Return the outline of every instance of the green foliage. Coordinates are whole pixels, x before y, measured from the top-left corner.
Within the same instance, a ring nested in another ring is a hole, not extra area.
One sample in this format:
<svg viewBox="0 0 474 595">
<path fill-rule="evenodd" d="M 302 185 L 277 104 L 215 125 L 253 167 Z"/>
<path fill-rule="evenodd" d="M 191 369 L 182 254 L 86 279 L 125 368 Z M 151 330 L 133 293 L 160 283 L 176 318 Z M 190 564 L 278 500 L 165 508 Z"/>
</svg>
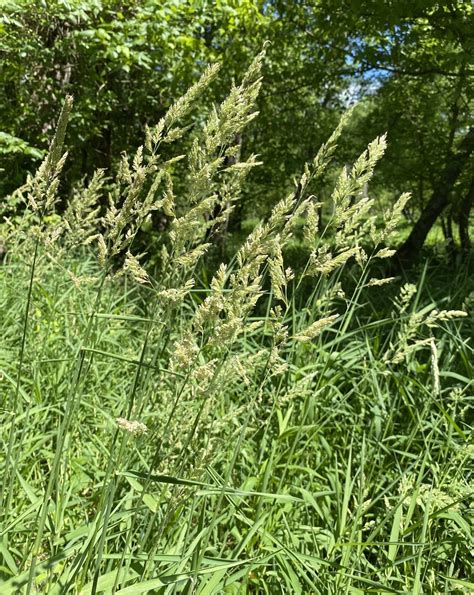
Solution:
<svg viewBox="0 0 474 595">
<path fill-rule="evenodd" d="M 21 139 L 42 146 L 55 119 L 55 108 L 67 92 L 75 96 L 75 112 L 70 124 L 74 170 L 67 175 L 72 180 L 91 172 L 97 167 L 111 168 L 113 157 L 134 146 L 145 122 L 157 120 L 167 108 L 197 77 L 204 64 L 215 61 L 224 31 L 227 36 L 235 31 L 236 42 L 243 31 L 249 32 L 256 10 L 252 2 L 241 3 L 238 10 L 232 7 L 232 2 L 221 3 L 218 10 L 200 3 L 149 0 L 145 2 L 54 2 L 45 4 L 39 0 L 35 2 L 2 2 L 0 49 L 2 60 L 0 120 L 10 134 L 21 134 Z M 227 76 L 233 76 L 237 70 L 241 71 L 242 59 L 248 62 L 250 47 L 234 59 L 233 68 L 227 68 Z M 6 189 L 13 189 L 14 185 L 7 184 Z"/>
<path fill-rule="evenodd" d="M 230 222 L 229 231 L 238 232 L 245 217 L 268 215 L 284 189 L 291 190 L 291 180 L 335 126 L 347 104 L 359 99 L 359 124 L 346 134 L 338 156 L 342 163 L 349 161 L 354 147 L 361 150 L 374 137 L 388 131 L 390 165 L 382 166 L 373 182 L 373 191 L 384 191 L 388 203 L 404 190 L 414 195 L 406 214 L 412 224 L 423 212 L 436 189 L 444 184 L 442 174 L 471 123 L 472 77 L 472 6 L 470 2 L 418 0 L 389 3 L 321 0 L 290 2 L 251 0 L 222 0 L 211 4 L 200 0 L 92 1 L 43 1 L 3 0 L 0 21 L 0 53 L 3 57 L 0 78 L 0 115 L 5 151 L 0 151 L 1 167 L 12 174 L 1 181 L 0 195 L 8 194 L 24 181 L 25 169 L 34 169 L 39 150 L 44 150 L 55 121 L 55 108 L 67 93 L 74 95 L 76 108 L 70 126 L 70 151 L 73 157 L 62 177 L 66 194 L 84 176 L 91 177 L 98 166 L 111 173 L 118 168 L 120 153 L 133 151 L 144 124 L 157 121 L 169 107 L 197 78 L 204 65 L 219 61 L 225 65 L 206 106 L 202 105 L 195 121 L 204 120 L 213 102 L 220 103 L 230 83 L 266 40 L 270 41 L 265 72 L 266 86 L 258 101 L 259 118 L 238 141 L 240 155 L 259 154 L 265 166 L 251 173 L 252 191 L 243 190 L 243 199 Z M 467 249 L 468 242 L 471 177 L 468 164 L 447 191 L 443 228 L 446 239 L 453 241 L 452 221 L 457 223 Z M 322 196 L 331 189 L 330 172 L 319 184 Z"/>
<path fill-rule="evenodd" d="M 206 251 L 239 202 L 244 179 L 256 164 L 254 157 L 232 164 L 235 137 L 254 124 L 264 51 L 192 137 L 190 153 L 169 158 L 168 147 L 181 142 L 193 104 L 208 91 L 218 69 L 211 67 L 156 123 L 145 128 L 144 142 L 130 159 L 123 155 L 117 175 L 107 181 L 99 169 L 89 184 L 77 188 L 59 213 L 59 179 L 66 161 L 63 145 L 72 99 L 66 99 L 48 155 L 40 167 L 12 197 L 23 205 L 23 219 L 7 219 L 3 227 L 8 252 L 0 269 L 0 328 L 5 339 L 0 349 L 2 466 L 0 567 L 1 593 L 254 593 L 427 592 L 470 588 L 471 489 L 469 478 L 472 347 L 461 326 L 473 299 L 460 294 L 433 301 L 425 289 L 425 275 L 417 286 L 381 276 L 392 234 L 409 197 L 402 194 L 382 223 L 364 190 L 385 150 L 385 136 L 379 137 L 336 177 L 326 220 L 318 219 L 319 202 L 311 192 L 333 158 L 350 114 L 344 116 L 334 132 L 304 167 L 295 187 L 251 230 L 229 264 L 221 264 L 206 282 Z M 139 228 L 152 212 L 167 218 L 156 272 L 140 260 L 135 247 Z M 306 261 L 299 271 L 289 267 L 285 256 L 298 229 Z M 178 157 L 191 184 L 176 184 Z M 106 193 L 107 210 L 99 209 Z"/>
</svg>

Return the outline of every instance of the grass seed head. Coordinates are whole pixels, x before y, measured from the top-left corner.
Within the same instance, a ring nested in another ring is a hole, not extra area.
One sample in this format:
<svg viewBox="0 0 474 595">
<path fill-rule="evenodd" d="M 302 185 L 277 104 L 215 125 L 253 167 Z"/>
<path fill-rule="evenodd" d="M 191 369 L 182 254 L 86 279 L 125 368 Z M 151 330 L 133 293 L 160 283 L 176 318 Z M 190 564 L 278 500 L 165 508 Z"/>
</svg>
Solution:
<svg viewBox="0 0 474 595">
<path fill-rule="evenodd" d="M 124 418 L 118 417 L 120 418 L 116 418 L 116 422 L 119 428 L 131 434 L 136 435 L 142 435 L 148 433 L 148 427 L 141 422 L 134 420 L 128 420 Z"/>
</svg>

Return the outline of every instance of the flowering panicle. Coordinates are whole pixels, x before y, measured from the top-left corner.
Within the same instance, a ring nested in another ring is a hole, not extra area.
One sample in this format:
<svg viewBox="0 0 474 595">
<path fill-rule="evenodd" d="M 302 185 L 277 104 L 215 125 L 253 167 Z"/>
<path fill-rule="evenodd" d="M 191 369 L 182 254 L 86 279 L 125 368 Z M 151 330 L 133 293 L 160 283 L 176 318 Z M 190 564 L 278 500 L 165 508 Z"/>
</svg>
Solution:
<svg viewBox="0 0 474 595">
<path fill-rule="evenodd" d="M 348 262 L 352 257 L 356 257 L 361 254 L 362 250 L 357 246 L 346 249 L 334 256 L 329 250 L 329 249 L 326 245 L 319 248 L 310 255 L 309 264 L 307 271 L 307 275 L 319 275 L 317 274 L 327 275 Z"/>
<path fill-rule="evenodd" d="M 438 352 L 434 338 L 431 338 L 430 342 L 431 354 L 431 366 L 433 381 L 433 391 L 435 396 L 439 396 L 441 391 L 440 382 L 439 363 L 438 356 Z"/>
<path fill-rule="evenodd" d="M 188 130 L 188 126 L 178 126 L 179 121 L 186 117 L 190 112 L 198 99 L 216 78 L 220 68 L 219 64 L 209 65 L 197 82 L 188 89 L 186 93 L 170 106 L 163 118 L 154 127 L 145 126 L 145 148 L 151 154 L 155 153 L 160 142 L 170 143 L 178 139 Z"/>
<path fill-rule="evenodd" d="M 183 266 L 191 266 L 186 258 L 182 259 L 183 255 L 191 253 L 198 245 L 203 243 L 203 238 L 227 220 L 240 196 L 242 183 L 252 168 L 259 164 L 255 156 L 251 156 L 247 161 L 228 165 L 226 159 L 234 158 L 240 149 L 236 140 L 245 126 L 255 117 L 254 107 L 261 85 L 260 73 L 265 50 L 254 60 L 240 85 L 233 85 L 228 97 L 217 107 L 213 109 L 204 127 L 201 140 L 195 139 L 189 153 L 189 169 L 188 190 L 184 198 L 185 206 L 191 205 L 183 214 L 173 220 L 170 237 L 173 245 L 172 260 L 177 261 Z"/>
<path fill-rule="evenodd" d="M 59 177 L 64 166 L 67 157 L 67 153 L 63 153 L 63 147 L 66 130 L 73 104 L 73 100 L 71 96 L 66 96 L 65 100 L 58 119 L 58 122 L 54 136 L 52 140 L 48 154 L 34 175 L 35 176 L 28 175 L 26 182 L 19 191 L 20 196 L 26 193 L 28 203 L 32 211 L 43 217 L 53 208 L 57 198 L 57 193 L 59 185 Z"/>
<path fill-rule="evenodd" d="M 135 436 L 149 433 L 148 432 L 148 427 L 141 422 L 134 420 L 128 420 L 120 417 L 115 419 L 118 427 L 123 430 Z"/>
<path fill-rule="evenodd" d="M 428 327 L 432 328 L 437 326 L 439 322 L 447 321 L 452 320 L 458 318 L 463 318 L 468 316 L 467 312 L 460 310 L 446 310 L 438 311 L 437 309 L 433 309 L 423 322 Z"/>
<path fill-rule="evenodd" d="M 219 67 L 215 65 L 208 68 L 197 83 L 190 88 L 187 93 L 171 106 L 163 118 L 153 128 L 146 126 L 144 145 L 138 148 L 131 162 L 123 154 L 115 182 L 109 196 L 109 207 L 102 221 L 106 231 L 97 237 L 100 261 L 104 263 L 117 254 L 129 249 L 131 243 L 142 224 L 146 221 L 152 211 L 160 209 L 168 216 L 174 217 L 175 205 L 172 182 L 169 170 L 173 164 L 185 157 L 181 155 L 160 163 L 159 147 L 162 142 L 170 143 L 182 136 L 187 128 L 178 126 L 178 122 L 190 112 L 196 100 L 212 82 L 218 73 Z M 164 179 L 165 190 L 160 193 L 159 189 Z M 138 272 L 135 262 L 132 267 Z M 143 273 L 137 276 L 143 280 Z"/>
<path fill-rule="evenodd" d="M 157 291 L 157 297 L 166 304 L 171 304 L 169 305 L 175 306 L 182 303 L 193 287 L 194 287 L 195 283 L 194 279 L 188 279 L 182 287 L 178 288 L 171 288 Z"/>
<path fill-rule="evenodd" d="M 305 223 L 303 229 L 303 237 L 307 245 L 311 247 L 314 246 L 315 242 L 316 242 L 319 230 L 319 209 L 324 205 L 320 202 L 310 202 L 307 208 L 306 218 Z"/>
<path fill-rule="evenodd" d="M 340 316 L 336 314 L 321 319 L 315 322 L 305 329 L 296 334 L 294 337 L 295 340 L 301 342 L 308 342 L 320 334 L 324 329 L 333 324 L 333 322 Z"/>
<path fill-rule="evenodd" d="M 406 283 L 401 287 L 400 291 L 399 296 L 396 301 L 396 303 L 399 313 L 402 314 L 406 312 L 413 298 L 417 294 L 417 289 L 416 285 L 410 283 Z"/>
<path fill-rule="evenodd" d="M 395 277 L 389 277 L 385 278 L 370 278 L 366 285 L 368 287 L 377 286 L 381 286 L 392 283 L 397 278 Z"/>
<path fill-rule="evenodd" d="M 286 303 L 286 289 L 288 282 L 294 277 L 292 270 L 288 267 L 285 271 L 282 249 L 279 236 L 277 233 L 271 245 L 272 251 L 268 259 L 269 271 L 273 292 L 274 292 L 276 299 Z"/>
<path fill-rule="evenodd" d="M 144 256 L 142 255 L 135 256 L 128 251 L 127 251 L 125 259 L 123 266 L 123 272 L 129 275 L 136 282 L 140 284 L 148 283 L 149 279 L 147 272 L 140 266 L 139 259 Z"/>
<path fill-rule="evenodd" d="M 174 348 L 172 355 L 171 362 L 172 369 L 175 370 L 185 371 L 191 368 L 194 364 L 199 352 L 199 348 L 192 337 L 187 336 L 176 342 Z"/>
<path fill-rule="evenodd" d="M 376 163 L 380 160 L 384 153 L 386 146 L 386 135 L 377 138 L 369 144 L 368 148 L 364 151 L 356 161 L 350 171 L 344 167 L 336 183 L 336 186 L 331 198 L 334 206 L 334 225 L 338 226 L 346 222 L 354 213 L 354 207 L 350 204 L 359 199 L 365 185 L 369 182 L 372 177 Z"/>
<path fill-rule="evenodd" d="M 208 66 L 201 76 L 198 82 L 191 86 L 184 95 L 175 102 L 168 110 L 162 121 L 157 126 L 159 132 L 163 128 L 170 129 L 179 120 L 187 116 L 190 111 L 194 106 L 197 100 L 202 94 L 212 83 L 216 78 L 220 69 L 219 63 Z"/>
<path fill-rule="evenodd" d="M 70 244 L 83 244 L 87 245 L 94 241 L 97 237 L 96 231 L 99 218 L 100 206 L 100 199 L 102 195 L 106 179 L 104 170 L 100 169 L 95 171 L 90 181 L 87 186 L 83 183 L 74 192 L 62 217 L 62 222 L 66 234 L 66 241 Z"/>
<path fill-rule="evenodd" d="M 467 312 L 460 310 L 438 310 L 431 305 L 420 311 L 415 311 L 407 314 L 408 309 L 417 291 L 416 285 L 410 284 L 404 284 L 400 290 L 399 296 L 395 301 L 398 314 L 402 322 L 399 330 L 397 334 L 397 341 L 391 343 L 390 348 L 384 355 L 385 361 L 398 364 L 402 362 L 412 353 L 423 347 L 430 347 L 433 358 L 433 354 L 437 347 L 432 345 L 433 337 L 417 339 L 417 336 L 426 328 L 431 329 L 437 327 L 440 322 L 444 322 L 467 317 Z"/>
<path fill-rule="evenodd" d="M 376 235 L 374 239 L 377 243 L 384 241 L 391 236 L 393 232 L 398 226 L 402 218 L 404 210 L 411 197 L 411 193 L 403 193 L 395 203 L 390 214 L 384 218 L 384 222 L 380 230 Z"/>
<path fill-rule="evenodd" d="M 352 108 L 344 113 L 339 122 L 338 125 L 329 138 L 319 149 L 311 164 L 305 164 L 302 174 L 297 184 L 293 197 L 302 209 L 300 211 L 297 205 L 289 221 L 290 227 L 303 212 L 307 209 L 307 220 L 304 231 L 304 237 L 307 242 L 312 245 L 317 234 L 318 228 L 318 210 L 322 205 L 322 203 L 314 202 L 314 195 L 305 199 L 305 194 L 310 184 L 321 176 L 328 166 L 333 156 L 337 146 L 337 142 L 344 128 L 347 124 L 352 114 Z M 286 233 L 282 235 L 286 238 Z"/>
<path fill-rule="evenodd" d="M 337 126 L 326 142 L 319 149 L 312 163 L 313 172 L 313 176 L 318 177 L 322 175 L 326 169 L 337 147 L 337 142 L 343 130 L 348 123 L 352 115 L 353 108 L 347 110 L 342 116 Z"/>
<path fill-rule="evenodd" d="M 381 248 L 374 256 L 374 258 L 382 258 L 380 259 L 390 258 L 394 255 L 396 251 L 392 249 L 386 248 Z"/>
<path fill-rule="evenodd" d="M 204 141 L 207 154 L 212 154 L 219 148 L 226 147 L 232 140 L 237 132 L 241 130 L 252 120 L 256 117 L 257 113 L 254 108 L 261 86 L 261 79 L 260 74 L 266 50 L 265 47 L 253 61 L 239 86 L 233 85 L 228 96 L 221 104 L 218 110 L 214 110 L 204 129 Z"/>
</svg>

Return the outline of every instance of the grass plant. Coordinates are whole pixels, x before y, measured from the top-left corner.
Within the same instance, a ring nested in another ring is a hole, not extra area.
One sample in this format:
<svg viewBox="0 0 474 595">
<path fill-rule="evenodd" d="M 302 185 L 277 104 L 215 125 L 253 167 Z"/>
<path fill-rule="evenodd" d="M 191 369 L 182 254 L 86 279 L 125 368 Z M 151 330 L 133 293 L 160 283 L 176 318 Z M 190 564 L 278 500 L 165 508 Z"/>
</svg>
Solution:
<svg viewBox="0 0 474 595">
<path fill-rule="evenodd" d="M 255 225 L 229 262 L 219 265 L 208 282 L 203 274 L 206 255 L 238 201 L 247 174 L 259 164 L 256 156 L 234 163 L 235 139 L 254 117 L 264 51 L 199 130 L 189 130 L 189 114 L 219 71 L 211 67 L 157 125 L 146 129 L 144 142 L 132 157 L 123 156 L 117 175 L 109 179 L 100 169 L 88 184 L 79 186 L 64 209 L 58 209 L 63 140 L 73 100 L 67 98 L 45 163 L 10 200 L 23 205 L 22 218 L 1 223 L 8 251 L 0 269 L 2 491 L 0 517 L 0 593 L 121 593 L 439 593 L 472 592 L 472 509 L 470 408 L 472 404 L 472 352 L 467 315 L 473 304 L 457 287 L 454 300 L 431 297 L 424 274 L 416 285 L 376 274 L 391 253 L 390 243 L 409 195 L 403 195 L 379 225 L 365 189 L 385 148 L 385 137 L 376 138 L 352 165 L 339 173 L 331 200 L 331 216 L 318 221 L 318 200 L 312 193 L 335 152 L 349 113 L 305 168 L 293 191 L 276 204 L 269 218 Z M 136 253 L 137 233 L 156 211 L 167 220 L 156 270 L 148 270 L 144 256 Z M 294 271 L 285 255 L 296 232 L 308 255 L 306 264 Z M 185 193 L 174 195 L 174 164 L 185 159 L 188 173 Z M 184 134 L 194 135 L 189 155 L 170 154 Z"/>
</svg>

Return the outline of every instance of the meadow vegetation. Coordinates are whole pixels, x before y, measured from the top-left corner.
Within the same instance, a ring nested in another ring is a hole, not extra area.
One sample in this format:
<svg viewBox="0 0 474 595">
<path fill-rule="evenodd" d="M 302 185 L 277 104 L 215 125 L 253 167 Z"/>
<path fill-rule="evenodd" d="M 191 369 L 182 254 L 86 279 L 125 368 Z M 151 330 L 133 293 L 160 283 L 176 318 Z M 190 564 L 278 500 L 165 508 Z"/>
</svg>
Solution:
<svg viewBox="0 0 474 595">
<path fill-rule="evenodd" d="M 0 593 L 123 593 L 472 593 L 472 448 L 469 411 L 472 404 L 472 298 L 468 272 L 443 292 L 433 293 L 426 281 L 432 273 L 428 263 L 409 280 L 389 265 L 398 226 L 410 197 L 405 193 L 381 215 L 366 189 L 386 148 L 385 136 L 376 137 L 352 164 L 333 173 L 331 162 L 352 113 L 346 113 L 329 138 L 305 166 L 292 191 L 280 198 L 267 218 L 255 224 L 233 254 L 220 264 L 211 254 L 242 195 L 247 175 L 260 164 L 256 155 L 235 161 L 236 138 L 257 115 L 255 106 L 261 86 L 262 52 L 202 125 L 190 128 L 191 115 L 220 71 L 214 65 L 152 126 L 145 127 L 142 144 L 131 157 L 122 156 L 116 176 L 98 169 L 88 182 L 76 185 L 66 202 L 60 192 L 61 172 L 68 157 L 62 149 L 74 101 L 66 97 L 49 151 L 38 171 L 5 200 L 1 230 L 5 249 L 0 269 L 1 477 Z M 142 254 L 141 230 L 158 219 L 163 223 L 151 259 Z M 329 170 L 335 181 L 322 218 L 314 189 Z M 295 267 L 289 255 L 296 240 L 302 261 Z M 180 153 L 183 137 L 190 149 Z"/>
</svg>

